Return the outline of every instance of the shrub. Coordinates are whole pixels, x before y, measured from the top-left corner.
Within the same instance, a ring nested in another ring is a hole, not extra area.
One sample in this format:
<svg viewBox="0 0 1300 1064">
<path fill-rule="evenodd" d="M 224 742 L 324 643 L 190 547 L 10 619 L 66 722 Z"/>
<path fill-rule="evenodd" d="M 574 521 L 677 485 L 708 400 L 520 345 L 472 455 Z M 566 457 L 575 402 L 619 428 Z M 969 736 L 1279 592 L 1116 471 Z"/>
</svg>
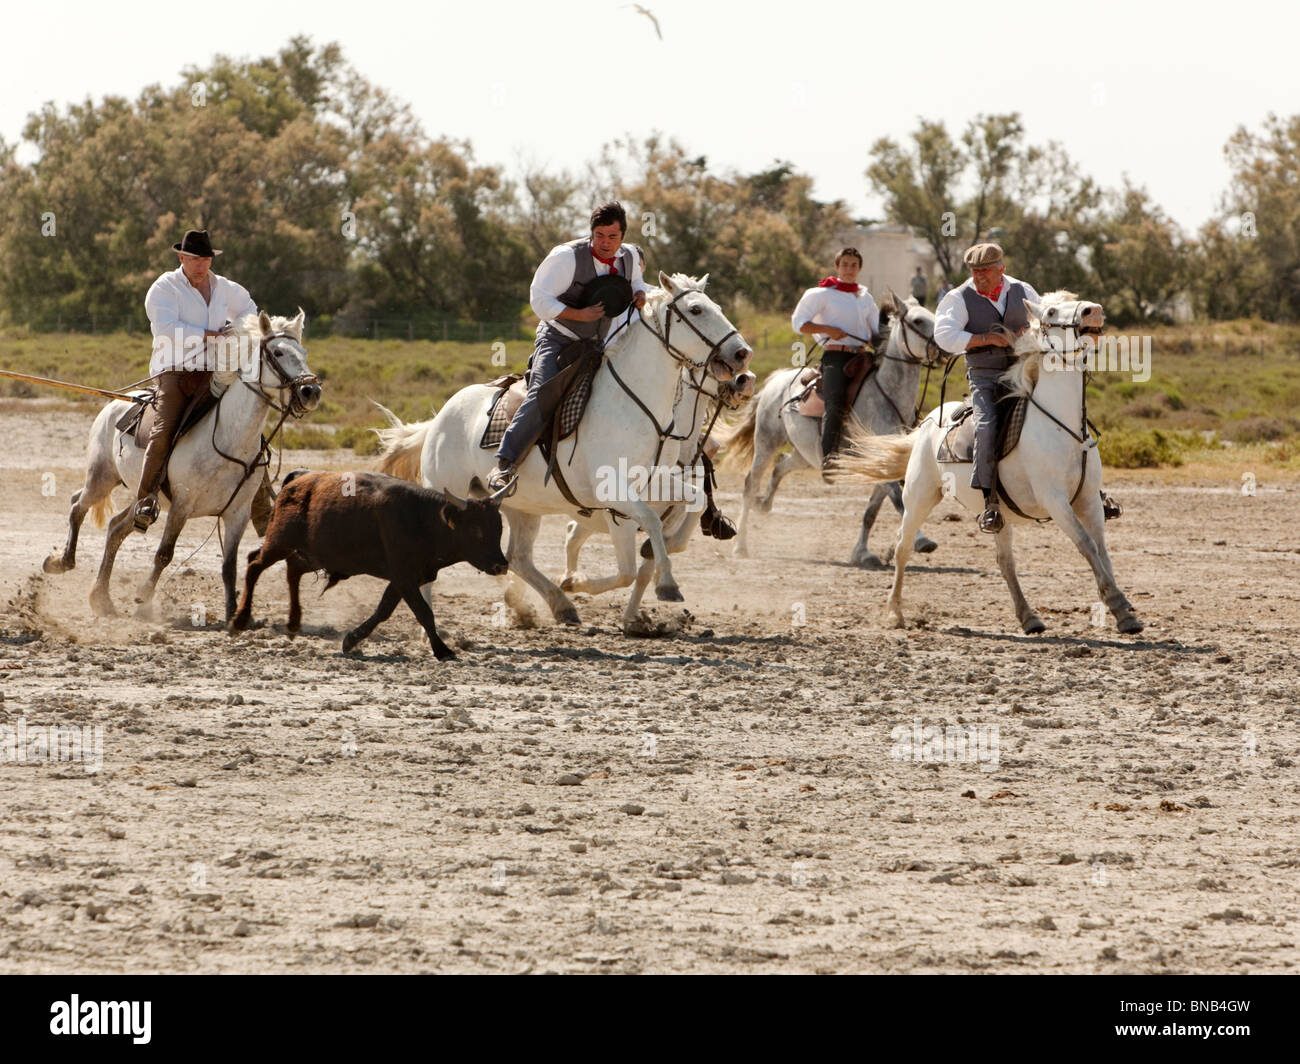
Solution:
<svg viewBox="0 0 1300 1064">
<path fill-rule="evenodd" d="M 1151 468 L 1167 465 L 1182 465 L 1181 447 L 1177 438 L 1158 429 L 1139 431 L 1127 429 L 1117 429 L 1105 433 L 1100 437 L 1099 449 L 1103 464 L 1115 468 Z"/>
</svg>

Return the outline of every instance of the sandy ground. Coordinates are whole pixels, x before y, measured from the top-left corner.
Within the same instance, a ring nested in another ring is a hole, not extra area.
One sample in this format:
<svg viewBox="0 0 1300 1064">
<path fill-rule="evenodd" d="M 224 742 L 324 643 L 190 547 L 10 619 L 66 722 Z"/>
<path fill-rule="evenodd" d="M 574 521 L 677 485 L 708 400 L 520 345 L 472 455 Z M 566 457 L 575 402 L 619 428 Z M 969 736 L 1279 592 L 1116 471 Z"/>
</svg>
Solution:
<svg viewBox="0 0 1300 1064">
<path fill-rule="evenodd" d="M 63 541 L 69 494 L 79 485 L 88 414 L 16 401 L 1 406 L 0 558 L 0 726 L 102 725 L 102 768 L 48 761 L 0 763 L 0 972 L 440 971 L 445 972 L 1285 972 L 1300 964 L 1300 829 L 1298 819 L 1300 493 L 1260 475 L 1254 498 L 1241 495 L 1238 477 L 1124 475 L 1109 480 L 1127 512 L 1107 529 L 1118 579 L 1149 626 L 1136 639 L 1093 624 L 1094 582 L 1074 548 L 1051 526 L 1019 534 L 1021 581 L 1050 628 L 1042 637 L 1021 636 L 991 549 L 969 518 L 926 526 L 941 546 L 908 571 L 906 631 L 883 628 L 879 614 L 891 574 L 847 567 L 864 491 L 791 477 L 743 563 L 714 541 L 697 539 L 676 566 L 691 616 L 676 635 L 633 641 L 616 629 L 622 594 L 578 601 L 586 629 L 504 627 L 497 582 L 460 565 L 440 578 L 434 608 L 459 661 L 439 664 L 404 607 L 352 656 L 339 653 L 340 636 L 378 602 L 379 582 L 354 579 L 319 598 L 305 581 L 306 633 L 288 640 L 282 567 L 262 578 L 255 616 L 269 624 L 235 641 L 221 631 L 219 561 L 210 521 L 189 528 L 160 594 L 160 622 L 93 619 L 86 600 L 103 533 L 87 527 L 76 572 L 45 577 L 40 561 Z M 913 725 L 980 727 L 983 761 L 913 759 Z M 157 540 L 133 536 L 119 558 L 114 597 L 125 611 Z M 539 549 L 548 572 L 561 570 L 562 522 L 547 520 Z M 613 568 L 607 543 L 595 539 L 583 555 L 589 571 Z M 724 475 L 722 503 L 735 515 L 739 479 Z M 898 523 L 883 514 L 875 543 L 885 546 Z M 340 460 L 293 453 L 285 468 Z M 673 623 L 681 608 L 655 604 L 657 617 Z"/>
</svg>

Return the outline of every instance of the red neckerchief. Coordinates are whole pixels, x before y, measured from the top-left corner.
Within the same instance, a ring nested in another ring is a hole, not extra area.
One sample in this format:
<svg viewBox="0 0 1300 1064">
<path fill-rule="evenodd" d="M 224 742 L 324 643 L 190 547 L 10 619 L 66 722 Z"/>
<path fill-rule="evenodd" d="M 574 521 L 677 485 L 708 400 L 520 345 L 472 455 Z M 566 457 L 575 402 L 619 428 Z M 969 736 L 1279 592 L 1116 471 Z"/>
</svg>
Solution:
<svg viewBox="0 0 1300 1064">
<path fill-rule="evenodd" d="M 1004 283 L 1000 282 L 998 286 L 990 293 L 978 293 L 996 304 L 1002 289 Z"/>
<path fill-rule="evenodd" d="M 614 256 L 607 259 L 599 256 L 592 247 L 591 253 L 595 259 L 609 267 L 611 274 L 618 275 L 618 269 L 616 264 L 617 256 L 617 251 Z"/>
<path fill-rule="evenodd" d="M 818 283 L 818 287 L 827 288 L 834 288 L 839 291 L 857 294 L 859 287 L 857 283 L 841 281 L 836 277 L 827 277 Z"/>
</svg>

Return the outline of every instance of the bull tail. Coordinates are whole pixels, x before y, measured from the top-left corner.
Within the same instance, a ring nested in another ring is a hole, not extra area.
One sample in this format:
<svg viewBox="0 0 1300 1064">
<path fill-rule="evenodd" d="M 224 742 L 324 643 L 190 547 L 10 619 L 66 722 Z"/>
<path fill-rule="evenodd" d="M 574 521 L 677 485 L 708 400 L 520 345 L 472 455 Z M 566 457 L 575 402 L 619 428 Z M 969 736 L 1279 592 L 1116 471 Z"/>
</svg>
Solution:
<svg viewBox="0 0 1300 1064">
<path fill-rule="evenodd" d="M 835 467 L 837 471 L 862 477 L 870 482 L 889 482 L 903 479 L 919 434 L 919 429 L 906 434 L 873 435 L 857 424 L 845 429 L 845 447 L 835 459 Z"/>
<path fill-rule="evenodd" d="M 420 463 L 422 451 L 432 420 L 406 424 L 381 404 L 375 403 L 388 419 L 389 427 L 375 431 L 383 446 L 378 465 L 379 472 L 417 483 L 420 481 Z"/>
</svg>

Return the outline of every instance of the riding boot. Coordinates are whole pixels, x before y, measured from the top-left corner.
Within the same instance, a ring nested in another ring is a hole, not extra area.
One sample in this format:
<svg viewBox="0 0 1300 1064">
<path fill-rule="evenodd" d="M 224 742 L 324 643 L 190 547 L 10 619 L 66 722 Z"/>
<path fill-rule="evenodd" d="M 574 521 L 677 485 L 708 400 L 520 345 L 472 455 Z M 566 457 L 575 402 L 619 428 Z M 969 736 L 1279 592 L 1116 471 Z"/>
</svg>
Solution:
<svg viewBox="0 0 1300 1064">
<path fill-rule="evenodd" d="M 700 518 L 700 523 L 703 534 L 725 541 L 734 537 L 737 533 L 736 527 L 718 508 L 714 502 L 713 491 L 715 480 L 713 464 L 707 455 L 701 455 L 705 470 L 704 481 L 706 500 L 706 507 Z"/>
<path fill-rule="evenodd" d="M 852 352 L 824 352 L 821 362 L 822 374 L 822 391 L 825 407 L 822 423 L 822 478 L 827 483 L 831 483 L 835 455 L 840 446 L 845 416 L 847 412 L 846 395 L 848 380 L 845 371 L 848 362 L 855 356 Z"/>
<path fill-rule="evenodd" d="M 1112 497 L 1102 491 L 1101 496 L 1103 507 L 1104 520 L 1110 520 L 1115 519 L 1121 516 L 1123 511 L 1121 505 Z"/>
<path fill-rule="evenodd" d="M 977 520 L 977 525 L 980 531 L 991 534 L 995 534 L 1001 531 L 1005 525 L 993 491 L 985 491 L 984 495 L 985 509 Z"/>
</svg>

